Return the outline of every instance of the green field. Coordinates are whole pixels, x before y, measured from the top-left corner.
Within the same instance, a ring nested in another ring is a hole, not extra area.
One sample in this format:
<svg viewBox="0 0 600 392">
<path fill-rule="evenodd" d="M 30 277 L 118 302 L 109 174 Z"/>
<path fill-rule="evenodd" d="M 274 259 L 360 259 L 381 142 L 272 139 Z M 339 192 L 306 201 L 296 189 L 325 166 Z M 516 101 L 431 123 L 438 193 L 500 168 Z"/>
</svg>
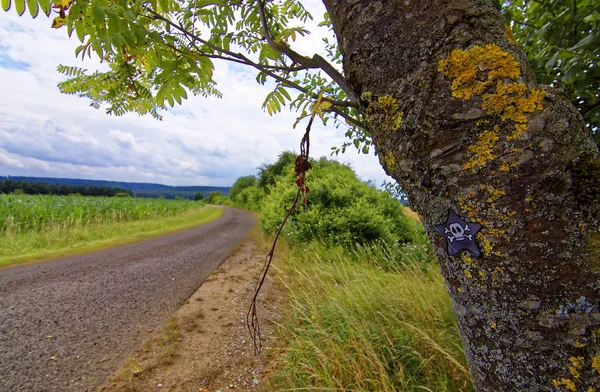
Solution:
<svg viewBox="0 0 600 392">
<path fill-rule="evenodd" d="M 14 263 L 88 251 L 128 242 L 196 225 L 217 219 L 222 214 L 222 210 L 185 199 L 179 200 L 69 196 L 24 195 L 0 194 L 0 266 Z"/>
</svg>

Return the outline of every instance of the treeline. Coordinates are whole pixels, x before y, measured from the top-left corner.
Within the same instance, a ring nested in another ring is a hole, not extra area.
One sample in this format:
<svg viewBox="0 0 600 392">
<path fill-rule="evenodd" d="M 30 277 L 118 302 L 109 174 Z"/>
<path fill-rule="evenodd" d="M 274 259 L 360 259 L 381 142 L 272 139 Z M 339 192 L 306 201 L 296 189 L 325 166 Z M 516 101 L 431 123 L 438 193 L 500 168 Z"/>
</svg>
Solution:
<svg viewBox="0 0 600 392">
<path fill-rule="evenodd" d="M 35 177 L 12 176 L 10 177 L 0 177 L 0 180 L 5 179 L 11 179 L 15 181 L 23 181 L 41 183 L 49 185 L 53 184 L 64 185 L 74 187 L 82 186 L 89 187 L 93 186 L 98 187 L 121 188 L 132 192 L 135 197 L 174 199 L 178 197 L 182 198 L 193 199 L 197 193 L 201 193 L 206 198 L 211 192 L 218 192 L 225 195 L 229 193 L 229 187 L 206 186 L 171 186 L 153 183 L 145 183 L 97 180 Z"/>
<path fill-rule="evenodd" d="M 120 196 L 134 196 L 132 191 L 126 189 L 92 185 L 88 186 L 79 185 L 77 186 L 53 184 L 48 184 L 40 182 L 18 181 L 9 179 L 7 180 L 0 180 L 0 193 L 8 194 L 17 192 L 21 192 L 25 194 L 34 195 L 62 195 L 79 194 L 83 196 L 105 196 L 109 197 Z"/>
</svg>

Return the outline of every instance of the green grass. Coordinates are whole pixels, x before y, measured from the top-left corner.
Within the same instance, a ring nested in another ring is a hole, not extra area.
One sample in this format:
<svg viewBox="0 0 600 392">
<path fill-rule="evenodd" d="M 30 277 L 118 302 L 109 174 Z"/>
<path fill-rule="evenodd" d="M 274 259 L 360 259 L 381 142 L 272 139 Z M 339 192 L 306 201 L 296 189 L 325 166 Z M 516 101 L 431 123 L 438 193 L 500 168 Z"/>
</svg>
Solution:
<svg viewBox="0 0 600 392">
<path fill-rule="evenodd" d="M 28 261 L 42 260 L 92 251 L 132 242 L 195 226 L 218 219 L 224 212 L 220 209 L 187 200 L 144 199 L 70 196 L 65 197 L 54 196 L 0 195 L 0 266 Z"/>
<path fill-rule="evenodd" d="M 279 263 L 288 278 L 284 281 L 289 291 L 281 331 L 284 353 L 269 380 L 269 390 L 374 391 L 468 391 L 473 390 L 450 302 L 443 280 L 432 257 L 427 262 L 423 262 L 423 250 L 416 246 L 408 246 L 393 250 L 380 246 L 352 251 L 313 244 L 306 249 L 294 247 L 280 249 L 280 256 L 285 260 Z"/>
</svg>

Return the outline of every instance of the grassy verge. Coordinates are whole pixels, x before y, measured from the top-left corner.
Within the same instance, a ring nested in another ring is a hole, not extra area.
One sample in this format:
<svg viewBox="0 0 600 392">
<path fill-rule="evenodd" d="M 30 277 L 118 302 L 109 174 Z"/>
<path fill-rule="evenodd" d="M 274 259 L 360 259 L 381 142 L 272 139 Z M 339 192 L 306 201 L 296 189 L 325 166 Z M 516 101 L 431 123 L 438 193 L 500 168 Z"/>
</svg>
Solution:
<svg viewBox="0 0 600 392">
<path fill-rule="evenodd" d="M 381 247 L 360 249 L 350 252 L 341 248 L 328 248 L 314 244 L 305 249 L 283 246 L 279 256 L 285 260 L 279 265 L 285 272 L 289 298 L 281 328 L 285 348 L 284 353 L 270 379 L 267 390 L 392 391 L 472 391 L 466 360 L 462 348 L 449 298 L 437 266 L 429 256 L 429 262 L 424 262 L 422 252 L 418 247 L 403 247 L 403 257 L 398 258 L 398 252 Z"/>
<path fill-rule="evenodd" d="M 136 221 L 88 224 L 50 225 L 41 230 L 18 232 L 5 231 L 0 238 L 0 267 L 11 264 L 49 259 L 94 251 L 147 239 L 217 220 L 223 213 L 222 209 L 208 206 L 186 210 L 175 215 L 158 217 Z"/>
</svg>

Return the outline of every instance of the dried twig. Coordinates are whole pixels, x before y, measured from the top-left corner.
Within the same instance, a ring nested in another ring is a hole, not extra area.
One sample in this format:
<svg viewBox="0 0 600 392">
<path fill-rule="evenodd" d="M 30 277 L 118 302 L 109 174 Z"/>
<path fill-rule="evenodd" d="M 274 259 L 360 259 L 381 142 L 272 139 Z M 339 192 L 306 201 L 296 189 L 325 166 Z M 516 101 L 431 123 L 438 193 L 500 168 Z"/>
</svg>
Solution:
<svg viewBox="0 0 600 392">
<path fill-rule="evenodd" d="M 258 277 L 254 295 L 249 309 L 247 315 L 247 326 L 250 334 L 253 340 L 255 355 L 260 354 L 262 346 L 262 341 L 266 340 L 261 335 L 256 303 L 260 291 L 263 285 L 272 261 L 277 241 L 285 224 L 293 211 L 297 208 L 302 194 L 306 195 L 310 191 L 306 184 L 305 176 L 307 171 L 311 169 L 311 165 L 308 160 L 310 143 L 309 137 L 310 131 L 316 112 L 313 111 L 300 145 L 300 155 L 297 156 L 295 164 L 295 170 L 297 177 L 298 190 L 292 204 L 277 231 L 271 248 L 269 252 L 266 256 L 265 263 Z M 305 195 L 302 202 L 306 203 L 306 197 Z M 320 105 L 320 98 L 316 103 Z"/>
</svg>

